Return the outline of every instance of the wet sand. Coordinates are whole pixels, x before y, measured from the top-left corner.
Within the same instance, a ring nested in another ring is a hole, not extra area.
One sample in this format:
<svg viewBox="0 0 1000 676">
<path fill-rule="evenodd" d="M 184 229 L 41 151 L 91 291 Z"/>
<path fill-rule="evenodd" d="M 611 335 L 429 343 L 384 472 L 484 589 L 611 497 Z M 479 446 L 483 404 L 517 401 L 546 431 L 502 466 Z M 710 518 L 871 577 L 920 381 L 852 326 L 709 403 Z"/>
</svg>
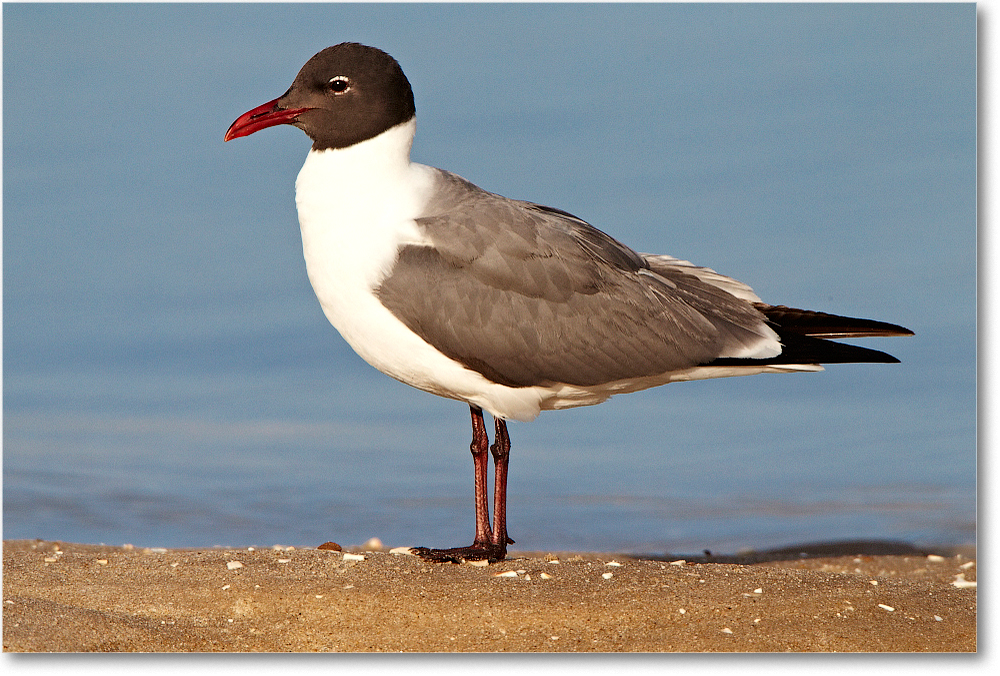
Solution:
<svg viewBox="0 0 1000 676">
<path fill-rule="evenodd" d="M 976 650 L 976 565 L 973 550 L 928 552 L 886 543 L 843 543 L 716 558 L 637 557 L 611 554 L 515 553 L 506 561 L 488 566 L 428 564 L 412 556 L 373 551 L 349 553 L 300 548 L 164 550 L 32 541 L 7 541 L 3 551 L 3 643 L 5 652 L 171 652 L 175 651 L 226 652 L 386 652 L 557 652 L 562 651 L 641 652 L 816 652 L 968 652 Z"/>
</svg>

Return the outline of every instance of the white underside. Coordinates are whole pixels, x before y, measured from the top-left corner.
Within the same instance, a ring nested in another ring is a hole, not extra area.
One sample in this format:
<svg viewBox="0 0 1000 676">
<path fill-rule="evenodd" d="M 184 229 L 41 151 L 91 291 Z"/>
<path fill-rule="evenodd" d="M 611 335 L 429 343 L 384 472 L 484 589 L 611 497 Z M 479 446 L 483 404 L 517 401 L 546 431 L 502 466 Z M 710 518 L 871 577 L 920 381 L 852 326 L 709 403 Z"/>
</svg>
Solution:
<svg viewBox="0 0 1000 676">
<path fill-rule="evenodd" d="M 520 420 L 533 420 L 541 411 L 600 403 L 615 394 L 635 391 L 674 381 L 713 378 L 771 372 L 821 371 L 822 367 L 811 365 L 748 367 L 700 367 L 653 377 L 586 387 L 563 385 L 515 388 L 496 384 L 439 352 L 403 324 L 379 302 L 373 291 L 390 271 L 399 247 L 406 244 L 426 245 L 415 221 L 434 189 L 435 170 L 408 160 L 415 127 L 413 120 L 368 141 L 343 150 L 311 151 L 296 181 L 296 197 L 308 275 L 325 315 L 351 346 L 366 362 L 395 379 L 431 393 L 476 405 L 499 417 Z M 754 295 L 748 287 L 710 271 L 701 274 L 707 282 L 717 277 L 738 293 Z"/>
</svg>

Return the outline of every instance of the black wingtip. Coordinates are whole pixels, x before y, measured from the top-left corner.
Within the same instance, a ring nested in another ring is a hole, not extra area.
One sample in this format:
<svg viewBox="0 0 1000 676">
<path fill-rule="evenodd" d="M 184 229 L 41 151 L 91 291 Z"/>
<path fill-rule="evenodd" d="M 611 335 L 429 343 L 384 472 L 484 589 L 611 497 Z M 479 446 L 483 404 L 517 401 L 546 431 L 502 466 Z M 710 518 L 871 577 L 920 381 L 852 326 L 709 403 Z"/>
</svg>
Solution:
<svg viewBox="0 0 1000 676">
<path fill-rule="evenodd" d="M 841 343 L 787 331 L 779 327 L 778 332 L 782 347 L 782 352 L 774 358 L 760 360 L 739 358 L 727 358 L 717 359 L 707 364 L 713 366 L 734 366 L 810 364 L 867 363 L 900 363 L 899 359 L 887 353 L 878 350 L 845 343 Z"/>
<path fill-rule="evenodd" d="M 881 361 L 875 362 L 864 362 L 867 363 L 877 363 L 896 364 L 901 363 L 901 360 L 890 354 L 874 350 L 868 350 L 869 353 L 875 352 L 883 357 Z"/>
<path fill-rule="evenodd" d="M 914 335 L 913 331 L 901 326 L 881 321 L 835 315 L 827 313 L 781 306 L 772 306 L 764 304 L 755 305 L 771 322 L 787 332 L 810 337 L 830 339 L 871 337 L 901 337 Z"/>
</svg>

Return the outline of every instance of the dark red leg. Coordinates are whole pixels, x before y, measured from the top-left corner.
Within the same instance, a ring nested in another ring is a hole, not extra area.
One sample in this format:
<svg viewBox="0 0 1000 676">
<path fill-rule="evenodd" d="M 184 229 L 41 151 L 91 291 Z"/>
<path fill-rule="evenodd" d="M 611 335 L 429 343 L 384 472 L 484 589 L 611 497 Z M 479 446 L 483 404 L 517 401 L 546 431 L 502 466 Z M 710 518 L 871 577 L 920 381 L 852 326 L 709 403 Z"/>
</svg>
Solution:
<svg viewBox="0 0 1000 676">
<path fill-rule="evenodd" d="M 507 478 L 510 443 L 509 437 L 505 421 L 498 417 L 495 421 L 496 432 L 495 439 L 491 451 L 494 458 L 495 476 L 494 499 L 494 521 L 492 535 L 492 543 L 503 549 L 504 555 L 506 552 L 506 545 L 515 543 L 508 536 L 506 528 L 506 500 Z"/>
<path fill-rule="evenodd" d="M 510 444 L 505 423 L 502 419 L 496 419 L 497 439 L 491 449 L 481 408 L 470 405 L 472 419 L 473 439 L 470 447 L 473 455 L 475 476 L 476 537 L 472 546 L 446 549 L 412 548 L 413 553 L 428 561 L 460 563 L 464 560 L 486 560 L 492 562 L 503 560 L 506 555 L 506 545 L 514 542 L 507 537 L 505 516 L 507 471 Z M 491 450 L 494 458 L 495 474 L 494 498 L 495 522 L 491 530 L 486 492 L 488 483 L 488 454 Z"/>
<path fill-rule="evenodd" d="M 491 541 L 491 530 L 487 499 L 488 477 L 488 469 L 487 460 L 489 445 L 489 441 L 485 427 L 482 409 L 470 406 L 473 431 L 473 438 L 470 448 L 474 459 L 476 534 L 473 547 L 484 547 L 489 545 Z"/>
</svg>

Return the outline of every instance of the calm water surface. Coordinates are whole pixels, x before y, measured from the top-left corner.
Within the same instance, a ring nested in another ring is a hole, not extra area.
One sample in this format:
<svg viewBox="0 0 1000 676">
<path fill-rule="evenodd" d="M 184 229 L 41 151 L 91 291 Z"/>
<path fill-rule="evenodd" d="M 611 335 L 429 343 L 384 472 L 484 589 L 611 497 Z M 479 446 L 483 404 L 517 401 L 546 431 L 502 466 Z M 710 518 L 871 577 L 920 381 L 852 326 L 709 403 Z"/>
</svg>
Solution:
<svg viewBox="0 0 1000 676">
<path fill-rule="evenodd" d="M 389 545 L 453 546 L 470 542 L 473 531 L 468 409 L 397 384 L 361 362 L 326 323 L 305 277 L 291 191 L 309 143 L 299 130 L 283 127 L 224 145 L 221 136 L 238 114 L 282 93 L 307 57 L 343 39 L 376 44 L 398 57 L 414 85 L 420 124 L 414 159 L 456 171 L 489 190 L 570 210 L 640 250 L 676 254 L 748 282 L 768 301 L 894 321 L 916 330 L 916 338 L 864 342 L 900 356 L 901 365 L 844 365 L 816 375 L 768 376 L 673 385 L 512 426 L 509 527 L 521 550 L 726 551 L 845 539 L 876 539 L 947 545 L 974 542 L 976 522 L 976 58 L 974 5 L 883 5 L 401 6 L 12 5 L 4 7 L 3 280 L 3 537 L 160 546 L 357 544 L 376 536 Z"/>
</svg>

